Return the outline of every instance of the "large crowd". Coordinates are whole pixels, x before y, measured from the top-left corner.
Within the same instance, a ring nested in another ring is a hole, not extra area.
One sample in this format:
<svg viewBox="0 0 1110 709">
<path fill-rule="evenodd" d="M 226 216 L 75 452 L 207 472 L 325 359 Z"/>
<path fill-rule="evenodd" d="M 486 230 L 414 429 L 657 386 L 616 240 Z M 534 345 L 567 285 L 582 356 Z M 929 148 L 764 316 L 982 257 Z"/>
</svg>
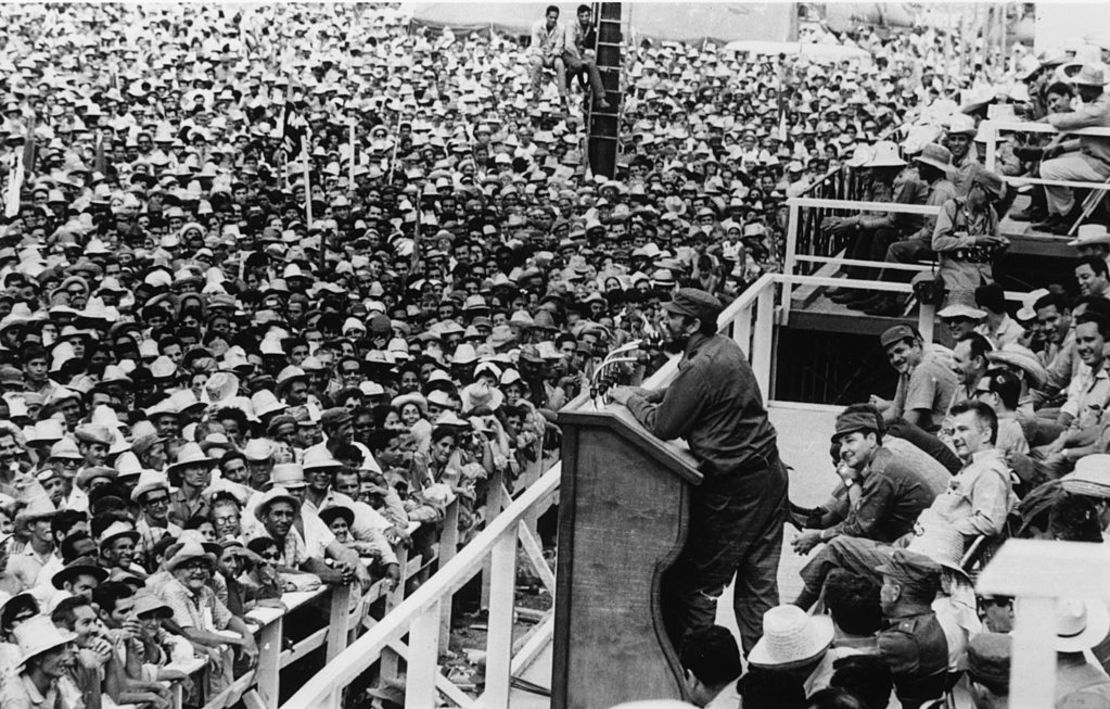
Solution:
<svg viewBox="0 0 1110 709">
<path fill-rule="evenodd" d="M 843 166 L 874 168 L 910 201 L 963 199 L 986 215 L 995 199 L 996 177 L 971 166 L 949 183 L 953 155 L 964 161 L 975 129 L 953 118 L 959 97 L 1010 76 L 997 61 L 962 73 L 935 69 L 960 38 L 929 30 L 885 37 L 867 30 L 851 39 L 875 60 L 826 62 L 647 42 L 628 49 L 622 71 L 621 150 L 613 179 L 586 169 L 585 118 L 603 103 L 594 58 L 583 42 L 590 13 L 562 19 L 564 44 L 537 48 L 505 34 L 414 31 L 395 6 L 338 5 L 6 5 L 0 43 L 0 169 L 5 172 L 0 258 L 0 706 L 12 707 L 168 706 L 177 660 L 207 657 L 203 681 L 187 682 L 188 705 L 215 695 L 258 658 L 248 610 L 279 603 L 283 591 L 399 580 L 398 549 L 432 543 L 449 504 L 458 500 L 461 543 L 481 528 L 484 485 L 497 472 L 510 484 L 529 463 L 558 449 L 557 409 L 593 386 L 598 363 L 617 345 L 658 339 L 663 305 L 679 286 L 695 286 L 727 302 L 781 263 L 787 200 Z M 1038 323 L 1004 344 L 996 292 L 959 311 L 987 324 L 956 347 L 960 384 L 977 404 L 949 409 L 956 380 L 948 363 L 927 369 L 940 390 L 925 407 L 920 375 L 935 355 L 913 332 L 883 337 L 904 380 L 895 399 L 837 425 L 845 491 L 826 508 L 796 512 L 813 544 L 861 537 L 886 544 L 909 532 L 918 512 L 950 497 L 945 480 L 974 458 L 1000 491 L 962 536 L 999 534 L 1012 507 L 1010 460 L 1026 500 L 1102 444 L 1095 391 L 1108 396 L 1094 343 L 1107 329 L 1098 308 L 1107 280 L 1105 237 L 1094 241 L 1092 295 L 1075 303 L 1054 291 L 1030 306 Z M 876 631 L 878 589 L 822 558 L 807 576 L 807 593 L 822 595 L 843 635 Z M 861 513 L 857 494 L 874 495 L 868 447 L 912 458 L 933 475 L 889 521 Z M 956 597 L 959 577 L 899 550 L 883 574 Z M 1105 496 L 1043 504 L 1026 528 L 1056 530 L 1106 514 Z M 782 658 L 767 643 L 813 623 L 776 608 L 749 662 L 774 667 Z M 828 229 L 854 229 L 891 249 L 907 236 L 929 241 L 931 226 L 829 222 Z M 945 654 L 928 647 L 929 692 L 938 666 L 954 670 L 974 655 L 953 639 Z M 968 443 L 971 429 L 990 442 L 1009 420 L 1007 459 Z M 1046 217 L 1075 209 L 1066 196 L 1049 194 Z M 931 436 L 949 420 L 954 453 Z M 537 18 L 533 36 L 552 37 L 551 19 Z M 920 588 L 898 608 L 923 612 Z M 961 241 L 951 260 L 974 263 Z M 885 254 L 861 235 L 861 253 Z M 916 157 L 909 182 L 901 155 Z M 770 691 L 757 671 L 751 691 Z M 1007 615 L 998 600 L 987 618 Z M 874 676 L 865 661 L 853 675 Z M 978 623 L 974 606 L 959 618 Z M 648 356 L 640 375 L 662 360 Z"/>
</svg>

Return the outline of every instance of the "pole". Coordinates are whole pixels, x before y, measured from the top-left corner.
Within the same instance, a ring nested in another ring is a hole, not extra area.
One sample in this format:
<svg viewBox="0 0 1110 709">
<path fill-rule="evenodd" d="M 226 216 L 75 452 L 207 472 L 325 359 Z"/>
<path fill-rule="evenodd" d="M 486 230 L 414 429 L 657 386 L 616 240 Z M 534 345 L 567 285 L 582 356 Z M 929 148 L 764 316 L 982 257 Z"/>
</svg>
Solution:
<svg viewBox="0 0 1110 709">
<path fill-rule="evenodd" d="M 349 140 L 351 148 L 351 152 L 349 164 L 348 187 L 348 191 L 353 193 L 354 189 L 355 173 L 355 166 L 357 159 L 357 149 L 355 139 L 355 135 L 356 129 L 354 116 L 351 115 L 349 127 Z"/>
</svg>

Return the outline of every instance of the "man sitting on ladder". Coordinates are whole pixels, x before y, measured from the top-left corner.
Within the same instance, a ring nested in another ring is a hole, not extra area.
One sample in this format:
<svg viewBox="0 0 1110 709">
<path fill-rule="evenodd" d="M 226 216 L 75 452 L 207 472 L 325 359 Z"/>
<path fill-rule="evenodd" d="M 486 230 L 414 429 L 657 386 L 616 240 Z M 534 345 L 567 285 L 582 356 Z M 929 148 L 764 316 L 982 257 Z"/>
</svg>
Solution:
<svg viewBox="0 0 1110 709">
<path fill-rule="evenodd" d="M 577 7 L 577 22 L 571 25 L 565 32 L 565 45 L 562 56 L 565 66 L 568 80 L 585 73 L 588 77 L 593 99 L 595 103 L 595 110 L 611 111 L 615 108 L 606 100 L 605 88 L 595 60 L 587 56 L 587 51 L 595 45 L 596 31 L 592 23 L 592 11 L 588 5 L 582 4 Z"/>
</svg>

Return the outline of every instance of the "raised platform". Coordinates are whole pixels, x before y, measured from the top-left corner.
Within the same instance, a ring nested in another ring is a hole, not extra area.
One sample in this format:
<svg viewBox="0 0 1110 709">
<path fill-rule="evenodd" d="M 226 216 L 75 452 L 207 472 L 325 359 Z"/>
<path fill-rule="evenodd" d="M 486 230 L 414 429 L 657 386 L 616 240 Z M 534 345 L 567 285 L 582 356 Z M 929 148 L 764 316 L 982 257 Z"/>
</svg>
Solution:
<svg viewBox="0 0 1110 709">
<path fill-rule="evenodd" d="M 815 506 L 825 500 L 835 485 L 837 479 L 830 463 L 828 442 L 839 407 L 778 402 L 772 402 L 769 408 L 770 419 L 777 429 L 780 453 L 784 462 L 790 467 L 790 499 L 801 506 Z M 786 526 L 779 570 L 780 599 L 785 602 L 792 600 L 801 590 L 800 571 L 807 558 L 796 556 L 789 545 L 797 533 L 793 527 Z M 549 644 L 518 676 L 532 683 L 545 687 L 550 687 L 552 655 Z M 546 709 L 551 706 L 548 698 L 514 687 L 510 695 L 510 708 L 515 709 Z M 731 585 L 722 596 L 718 605 L 717 623 L 728 628 L 739 637 L 732 607 L 732 589 Z"/>
</svg>

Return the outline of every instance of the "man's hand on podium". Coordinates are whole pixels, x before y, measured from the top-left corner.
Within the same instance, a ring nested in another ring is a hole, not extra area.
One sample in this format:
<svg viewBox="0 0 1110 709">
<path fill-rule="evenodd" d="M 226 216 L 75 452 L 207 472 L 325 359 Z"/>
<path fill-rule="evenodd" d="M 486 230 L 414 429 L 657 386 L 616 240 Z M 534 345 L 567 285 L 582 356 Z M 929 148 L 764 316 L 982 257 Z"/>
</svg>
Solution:
<svg viewBox="0 0 1110 709">
<path fill-rule="evenodd" d="M 609 401 L 617 403 L 625 406 L 635 390 L 631 387 L 625 386 L 614 386 L 607 390 L 607 397 Z"/>
</svg>

